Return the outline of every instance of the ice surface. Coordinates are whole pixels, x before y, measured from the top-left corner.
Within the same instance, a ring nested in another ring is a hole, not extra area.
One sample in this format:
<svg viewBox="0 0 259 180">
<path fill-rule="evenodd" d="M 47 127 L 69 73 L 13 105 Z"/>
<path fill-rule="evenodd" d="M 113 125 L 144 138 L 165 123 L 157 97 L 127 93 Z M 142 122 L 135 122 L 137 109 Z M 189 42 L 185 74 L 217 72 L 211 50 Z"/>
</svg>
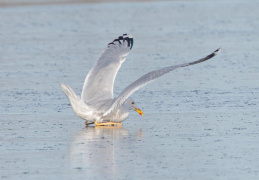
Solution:
<svg viewBox="0 0 259 180">
<path fill-rule="evenodd" d="M 0 172 L 0 178 L 7 179 L 156 179 L 259 179 L 259 125 L 258 121 L 259 89 L 259 14 L 257 1 L 176 1 L 172 2 L 113 3 L 93 4 L 71 4 L 36 6 L 0 7 Z M 158 80 L 137 92 L 132 96 L 144 113 L 143 118 L 133 111 L 122 128 L 84 128 L 84 122 L 75 117 L 59 85 L 60 81 L 69 84 L 79 95 L 85 76 L 109 42 L 123 33 L 131 33 L 134 37 L 134 46 L 126 61 L 120 70 L 115 83 L 115 94 L 119 93 L 123 88 L 145 73 L 158 68 L 195 60 L 204 56 L 222 46 L 223 50 L 219 55 L 207 62 L 175 71 Z"/>
</svg>

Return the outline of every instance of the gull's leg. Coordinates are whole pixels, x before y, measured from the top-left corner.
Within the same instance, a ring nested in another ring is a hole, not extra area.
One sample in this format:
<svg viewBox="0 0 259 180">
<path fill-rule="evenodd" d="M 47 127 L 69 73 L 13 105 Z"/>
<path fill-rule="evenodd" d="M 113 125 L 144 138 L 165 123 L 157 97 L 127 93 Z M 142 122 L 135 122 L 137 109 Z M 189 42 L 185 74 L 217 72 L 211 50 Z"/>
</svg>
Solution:
<svg viewBox="0 0 259 180">
<path fill-rule="evenodd" d="M 85 121 L 85 126 L 87 127 L 89 125 L 94 124 L 94 122 L 89 122 L 88 124 L 88 121 Z"/>
<path fill-rule="evenodd" d="M 119 126 L 121 127 L 122 125 L 122 123 L 111 122 L 103 123 L 98 123 L 96 120 L 94 124 L 97 126 L 116 126 L 114 125 Z"/>
</svg>

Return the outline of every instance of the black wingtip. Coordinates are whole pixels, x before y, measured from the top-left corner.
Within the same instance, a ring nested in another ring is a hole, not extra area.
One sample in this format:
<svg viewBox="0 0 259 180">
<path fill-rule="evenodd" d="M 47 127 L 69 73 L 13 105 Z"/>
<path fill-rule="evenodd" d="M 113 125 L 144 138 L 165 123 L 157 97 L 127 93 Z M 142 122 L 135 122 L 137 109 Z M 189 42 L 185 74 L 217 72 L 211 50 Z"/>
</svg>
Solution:
<svg viewBox="0 0 259 180">
<path fill-rule="evenodd" d="M 111 45 L 115 45 L 115 42 L 119 42 L 121 45 L 123 41 L 127 41 L 128 47 L 130 47 L 131 50 L 133 46 L 133 40 L 132 35 L 129 35 L 125 33 L 123 35 L 118 37 L 119 38 L 112 40 L 114 41 L 110 43 L 109 42 L 108 47 Z"/>
<path fill-rule="evenodd" d="M 218 49 L 214 51 L 215 56 L 216 55 L 221 52 L 223 48 L 221 47 L 219 48 Z"/>
<path fill-rule="evenodd" d="M 219 48 L 209 55 L 208 54 L 207 59 L 209 59 L 215 56 L 219 53 L 221 52 L 222 48 L 223 47 Z"/>
</svg>

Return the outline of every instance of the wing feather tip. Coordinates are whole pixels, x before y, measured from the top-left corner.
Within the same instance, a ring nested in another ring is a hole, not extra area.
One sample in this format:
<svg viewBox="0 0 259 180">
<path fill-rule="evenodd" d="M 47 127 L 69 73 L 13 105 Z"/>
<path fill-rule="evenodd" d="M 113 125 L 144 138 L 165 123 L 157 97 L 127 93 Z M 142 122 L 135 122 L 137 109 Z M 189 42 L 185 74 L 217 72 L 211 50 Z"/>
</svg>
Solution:
<svg viewBox="0 0 259 180">
<path fill-rule="evenodd" d="M 120 36 L 112 41 L 112 42 L 108 44 L 108 48 L 110 45 L 117 45 L 114 43 L 119 42 L 120 45 L 121 43 L 121 41 L 127 41 L 128 45 L 128 48 L 129 46 L 131 50 L 133 46 L 133 36 L 130 34 L 125 33 L 121 36 Z"/>
<path fill-rule="evenodd" d="M 214 52 L 215 55 L 219 54 L 222 50 L 224 48 L 221 47 L 216 50 Z"/>
</svg>

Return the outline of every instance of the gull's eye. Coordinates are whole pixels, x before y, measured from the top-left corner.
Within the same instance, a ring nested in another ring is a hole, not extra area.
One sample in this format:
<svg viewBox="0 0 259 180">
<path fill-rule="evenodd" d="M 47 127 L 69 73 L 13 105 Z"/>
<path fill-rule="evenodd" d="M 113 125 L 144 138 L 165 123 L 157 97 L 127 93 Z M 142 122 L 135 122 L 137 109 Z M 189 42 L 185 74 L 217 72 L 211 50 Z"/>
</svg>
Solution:
<svg viewBox="0 0 259 180">
<path fill-rule="evenodd" d="M 135 104 L 133 101 L 132 104 Z"/>
</svg>

